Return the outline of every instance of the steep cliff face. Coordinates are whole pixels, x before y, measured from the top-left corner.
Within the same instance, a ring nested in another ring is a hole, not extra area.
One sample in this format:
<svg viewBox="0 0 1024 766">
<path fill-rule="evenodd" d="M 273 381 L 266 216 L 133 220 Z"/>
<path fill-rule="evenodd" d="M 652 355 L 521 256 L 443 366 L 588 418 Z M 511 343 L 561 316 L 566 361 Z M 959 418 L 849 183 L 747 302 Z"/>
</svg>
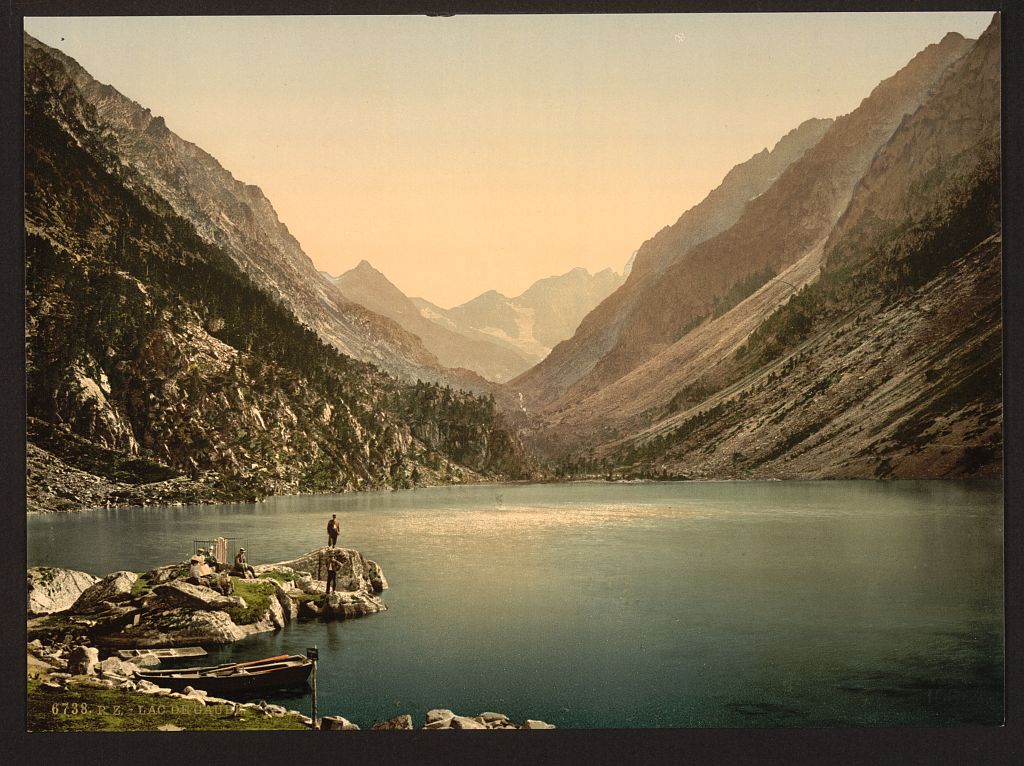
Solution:
<svg viewBox="0 0 1024 766">
<path fill-rule="evenodd" d="M 826 269 L 847 267 L 867 256 L 869 245 L 882 235 L 909 221 L 919 221 L 933 213 L 935 204 L 942 201 L 936 191 L 965 185 L 983 167 L 998 164 L 1000 155 L 1000 21 L 998 15 L 969 53 L 949 70 L 932 98 L 913 114 L 907 116 L 891 140 L 878 152 L 860 183 L 851 202 L 830 234 L 825 246 Z"/>
<path fill-rule="evenodd" d="M 672 226 L 666 227 L 640 247 L 630 260 L 627 280 L 581 319 L 577 331 L 555 347 L 548 358 L 513 382 L 510 387 L 523 394 L 533 410 L 557 399 L 588 373 L 617 343 L 634 315 L 643 312 L 647 294 L 666 270 L 694 247 L 727 229 L 737 221 L 750 202 L 765 192 L 789 166 L 820 140 L 833 121 L 813 119 L 805 122 L 785 136 L 769 151 L 765 150 L 733 168 L 718 186 L 700 203 L 684 213 Z"/>
<path fill-rule="evenodd" d="M 39 509 L 140 501 L 138 487 L 153 486 L 150 502 L 258 497 L 269 493 L 338 490 L 463 480 L 476 476 L 523 475 L 526 463 L 522 447 L 495 410 L 493 400 L 428 383 L 403 384 L 369 364 L 344 356 L 297 320 L 285 303 L 240 269 L 229 250 L 208 241 L 145 181 L 147 176 L 118 155 L 122 143 L 103 129 L 95 110 L 75 89 L 26 57 L 26 327 L 30 452 L 29 493 Z M 58 481 L 57 470 L 74 479 L 75 488 Z"/>
<path fill-rule="evenodd" d="M 944 76 L 920 108 L 904 118 L 870 163 L 829 238 L 781 275 L 798 293 L 773 280 L 721 317 L 710 320 L 631 373 L 549 421 L 530 438 L 569 453 L 568 472 L 623 469 L 627 474 L 799 478 L 832 477 L 926 477 L 1000 476 L 1002 448 L 999 151 L 999 18 Z M 576 444 L 600 445 L 589 455 Z"/>
<path fill-rule="evenodd" d="M 623 318 L 614 342 L 586 372 L 579 361 L 553 359 L 511 383 L 523 390 L 528 400 L 556 410 L 603 388 L 666 349 L 729 302 L 739 286 L 757 287 L 819 248 L 846 207 L 879 148 L 888 141 L 905 116 L 915 111 L 929 96 L 951 64 L 960 59 L 972 44 L 961 36 L 952 33 L 915 56 L 907 66 L 875 88 L 856 110 L 837 119 L 811 148 L 789 165 L 765 192 L 748 203 L 734 225 L 677 258 L 645 287 L 634 312 Z M 575 381 L 563 396 L 552 400 L 550 395 L 560 387 L 547 383 L 555 366 L 570 373 L 559 377 Z"/>
<path fill-rule="evenodd" d="M 424 345 L 445 367 L 469 369 L 490 381 L 503 382 L 527 367 L 531 361 L 514 349 L 489 339 L 463 335 L 424 316 L 414 303 L 380 272 L 363 259 L 356 267 L 336 277 L 327 277 L 348 298 L 383 316 L 392 319 L 409 332 L 415 335 Z"/>
<path fill-rule="evenodd" d="M 224 249 L 251 279 L 267 293 L 284 302 L 301 321 L 343 353 L 374 364 L 402 378 L 449 382 L 475 389 L 486 387 L 479 378 L 457 371 L 448 372 L 418 339 L 393 321 L 345 298 L 337 289 L 323 279 L 259 188 L 239 181 L 212 156 L 169 130 L 162 118 L 119 93 L 114 87 L 97 82 L 74 59 L 25 35 L 26 71 L 39 80 L 45 80 L 50 97 L 63 99 L 81 125 L 111 146 L 119 161 L 136 171 L 135 187 L 145 185 L 166 201 L 177 215 L 191 223 L 203 239 Z"/>
</svg>

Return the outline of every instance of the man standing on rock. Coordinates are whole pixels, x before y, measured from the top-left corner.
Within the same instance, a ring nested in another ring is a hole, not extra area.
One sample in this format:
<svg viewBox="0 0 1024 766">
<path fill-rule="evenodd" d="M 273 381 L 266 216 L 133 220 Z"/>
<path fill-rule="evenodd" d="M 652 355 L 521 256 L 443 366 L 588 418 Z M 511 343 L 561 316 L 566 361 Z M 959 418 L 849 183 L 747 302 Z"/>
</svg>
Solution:
<svg viewBox="0 0 1024 766">
<path fill-rule="evenodd" d="M 335 547 L 340 530 L 340 526 L 336 518 L 336 514 L 332 514 L 330 521 L 328 522 L 327 529 L 329 540 L 329 547 Z"/>
<path fill-rule="evenodd" d="M 331 553 L 328 558 L 327 569 L 326 594 L 330 594 L 332 590 L 337 591 L 337 573 L 340 568 L 340 563 L 336 553 Z"/>
</svg>

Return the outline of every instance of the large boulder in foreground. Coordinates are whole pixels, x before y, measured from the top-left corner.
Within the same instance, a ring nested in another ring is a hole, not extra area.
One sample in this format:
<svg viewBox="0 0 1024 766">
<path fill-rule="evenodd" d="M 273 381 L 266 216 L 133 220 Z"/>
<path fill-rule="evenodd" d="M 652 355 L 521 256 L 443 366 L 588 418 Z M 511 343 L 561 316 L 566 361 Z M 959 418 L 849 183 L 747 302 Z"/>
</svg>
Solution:
<svg viewBox="0 0 1024 766">
<path fill-rule="evenodd" d="M 119 571 L 107 575 L 86 589 L 75 602 L 72 608 L 73 613 L 83 614 L 103 609 L 113 603 L 131 598 L 133 588 L 138 578 L 138 574 L 130 571 Z"/>
<path fill-rule="evenodd" d="M 70 609 L 85 591 L 100 580 L 88 573 L 75 570 L 53 567 L 32 567 L 27 570 L 27 613 L 34 615 L 50 614 Z"/>
<path fill-rule="evenodd" d="M 360 552 L 354 549 L 322 547 L 294 560 L 281 562 L 274 564 L 255 567 L 256 571 L 260 572 L 277 567 L 288 567 L 296 572 L 310 575 L 313 580 L 326 581 L 327 565 L 330 555 L 337 555 L 341 565 L 337 577 L 338 590 L 349 591 L 358 591 L 379 592 L 387 587 L 387 582 L 379 565 L 366 559 Z"/>
<path fill-rule="evenodd" d="M 148 611 L 141 615 L 138 623 L 126 626 L 114 633 L 104 635 L 98 639 L 101 645 L 111 647 L 156 648 L 185 646 L 199 644 L 223 644 L 239 640 L 258 631 L 252 626 L 240 626 L 235 624 L 226 612 L 174 608 Z"/>
</svg>

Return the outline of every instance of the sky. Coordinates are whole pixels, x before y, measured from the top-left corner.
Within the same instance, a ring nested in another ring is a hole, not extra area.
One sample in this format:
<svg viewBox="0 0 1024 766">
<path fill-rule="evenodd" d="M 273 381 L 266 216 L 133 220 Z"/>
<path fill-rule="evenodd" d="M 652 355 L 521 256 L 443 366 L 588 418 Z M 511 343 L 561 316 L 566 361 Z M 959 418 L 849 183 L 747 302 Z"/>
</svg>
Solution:
<svg viewBox="0 0 1024 766">
<path fill-rule="evenodd" d="M 74 58 L 94 76 L 165 118 L 168 128 L 212 154 L 239 180 L 260 186 L 317 267 L 336 276 L 366 258 L 404 292 L 449 308 L 492 288 L 514 297 L 538 279 L 579 267 L 620 271 L 635 249 L 716 187 L 730 168 L 773 144 L 805 119 L 845 114 L 924 47 L 952 30 L 975 39 L 989 23 L 992 13 L 694 14 L 419 17 L 415 16 L 139 17 L 25 18 L 26 31 Z"/>
</svg>

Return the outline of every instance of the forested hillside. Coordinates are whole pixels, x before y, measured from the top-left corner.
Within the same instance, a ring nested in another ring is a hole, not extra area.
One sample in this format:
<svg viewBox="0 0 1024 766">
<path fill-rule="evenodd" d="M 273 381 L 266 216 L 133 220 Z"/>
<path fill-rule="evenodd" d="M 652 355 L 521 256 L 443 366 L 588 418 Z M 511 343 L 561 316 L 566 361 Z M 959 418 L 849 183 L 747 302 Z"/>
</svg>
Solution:
<svg viewBox="0 0 1024 766">
<path fill-rule="evenodd" d="M 26 75 L 26 327 L 29 424 L 29 509 L 69 508 L 111 503 L 252 498 L 280 492 L 340 490 L 466 480 L 483 476 L 520 477 L 528 471 L 521 445 L 497 412 L 492 399 L 433 384 L 406 384 L 325 344 L 280 302 L 258 288 L 222 249 L 206 241 L 124 162 L 90 119 L 94 110 L 70 89 L 57 90 L 44 70 L 29 66 Z"/>
</svg>

